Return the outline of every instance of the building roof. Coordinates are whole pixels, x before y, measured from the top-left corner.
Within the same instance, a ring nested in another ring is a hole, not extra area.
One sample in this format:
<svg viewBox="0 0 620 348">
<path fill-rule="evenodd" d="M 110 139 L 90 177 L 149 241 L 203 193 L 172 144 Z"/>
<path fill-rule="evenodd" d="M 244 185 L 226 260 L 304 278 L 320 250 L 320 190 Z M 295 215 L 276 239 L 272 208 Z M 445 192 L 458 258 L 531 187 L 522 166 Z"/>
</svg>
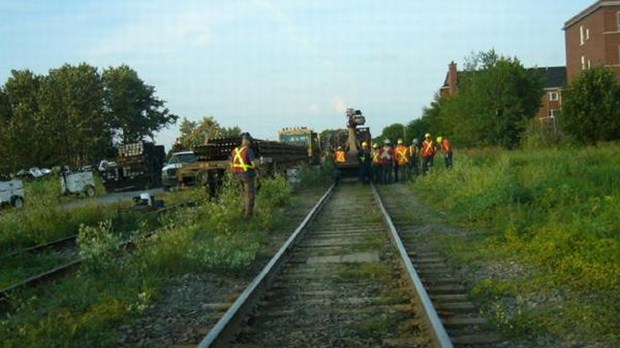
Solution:
<svg viewBox="0 0 620 348">
<path fill-rule="evenodd" d="M 550 88 L 561 88 L 567 86 L 567 71 L 565 66 L 561 66 L 557 67 L 551 67 L 531 68 L 540 73 L 543 77 L 543 86 L 545 89 Z"/>
<path fill-rule="evenodd" d="M 564 26 L 562 30 L 567 30 L 571 26 L 580 21 L 602 7 L 616 6 L 620 6 L 620 1 L 603 0 L 599 0 L 578 14 L 567 21 Z"/>
<path fill-rule="evenodd" d="M 556 88 L 562 88 L 567 86 L 567 71 L 565 66 L 558 66 L 556 67 L 549 67 L 531 68 L 528 70 L 534 70 L 540 73 L 543 78 L 543 89 Z M 460 86 L 461 78 L 467 75 L 473 73 L 470 71 L 457 71 L 457 87 Z M 440 90 L 449 88 L 449 72 L 445 76 L 444 84 L 440 88 Z"/>
</svg>

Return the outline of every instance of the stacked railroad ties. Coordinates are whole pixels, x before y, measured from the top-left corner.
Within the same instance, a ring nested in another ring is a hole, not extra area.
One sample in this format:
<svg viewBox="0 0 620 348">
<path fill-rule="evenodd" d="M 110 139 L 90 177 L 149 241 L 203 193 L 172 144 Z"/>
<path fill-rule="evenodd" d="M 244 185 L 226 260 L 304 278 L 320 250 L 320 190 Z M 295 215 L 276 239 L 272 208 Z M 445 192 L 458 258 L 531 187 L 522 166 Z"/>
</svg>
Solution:
<svg viewBox="0 0 620 348">
<path fill-rule="evenodd" d="M 196 154 L 197 162 L 185 165 L 177 171 L 177 177 L 180 186 L 205 185 L 211 190 L 215 190 L 221 183 L 225 173 L 230 165 L 230 156 L 232 152 L 241 142 L 241 137 L 210 138 L 207 143 L 194 147 L 194 153 Z M 282 173 L 289 168 L 309 161 L 308 153 L 305 147 L 281 142 L 252 139 L 252 148 L 256 157 L 260 159 L 261 163 L 259 167 L 262 175 L 272 175 L 278 173 Z"/>
<path fill-rule="evenodd" d="M 160 186 L 161 182 L 161 169 L 165 160 L 165 151 L 163 145 L 155 145 L 150 142 L 140 142 L 136 143 L 126 144 L 118 147 L 118 155 L 116 159 L 116 165 L 109 166 L 102 174 L 104 185 L 107 191 L 113 191 L 121 189 L 134 188 L 140 189 Z"/>
</svg>

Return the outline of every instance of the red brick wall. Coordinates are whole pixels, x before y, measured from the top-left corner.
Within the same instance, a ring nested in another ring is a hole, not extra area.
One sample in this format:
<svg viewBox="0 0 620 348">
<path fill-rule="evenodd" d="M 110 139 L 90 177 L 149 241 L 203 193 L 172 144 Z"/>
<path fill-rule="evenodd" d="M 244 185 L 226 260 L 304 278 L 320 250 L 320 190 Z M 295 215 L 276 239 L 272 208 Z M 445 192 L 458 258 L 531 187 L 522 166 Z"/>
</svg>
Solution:
<svg viewBox="0 0 620 348">
<path fill-rule="evenodd" d="M 592 67 L 604 65 L 609 66 L 615 70 L 620 81 L 620 58 L 618 53 L 620 42 L 620 34 L 618 30 L 616 13 L 620 10 L 620 6 L 609 6 L 599 8 L 585 17 L 565 28 L 566 59 L 568 83 L 572 82 L 579 74 L 582 69 L 582 65 L 581 56 L 585 58 L 586 68 L 589 60 Z M 584 28 L 584 45 L 581 44 L 581 27 Z M 589 38 L 585 38 L 587 30 L 589 33 Z"/>
</svg>

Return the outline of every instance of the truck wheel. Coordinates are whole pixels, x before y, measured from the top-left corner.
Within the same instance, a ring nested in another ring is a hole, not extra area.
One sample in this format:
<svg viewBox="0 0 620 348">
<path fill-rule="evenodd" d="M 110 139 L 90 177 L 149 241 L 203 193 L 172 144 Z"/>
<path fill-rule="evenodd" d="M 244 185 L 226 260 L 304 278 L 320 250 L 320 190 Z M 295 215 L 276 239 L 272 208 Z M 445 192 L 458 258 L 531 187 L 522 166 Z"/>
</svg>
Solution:
<svg viewBox="0 0 620 348">
<path fill-rule="evenodd" d="M 84 194 L 88 197 L 93 197 L 95 194 L 95 190 L 93 186 L 89 185 L 84 190 Z"/>
<path fill-rule="evenodd" d="M 24 206 L 24 202 L 23 198 L 18 196 L 15 196 L 11 198 L 11 205 L 16 208 L 21 208 Z"/>
</svg>

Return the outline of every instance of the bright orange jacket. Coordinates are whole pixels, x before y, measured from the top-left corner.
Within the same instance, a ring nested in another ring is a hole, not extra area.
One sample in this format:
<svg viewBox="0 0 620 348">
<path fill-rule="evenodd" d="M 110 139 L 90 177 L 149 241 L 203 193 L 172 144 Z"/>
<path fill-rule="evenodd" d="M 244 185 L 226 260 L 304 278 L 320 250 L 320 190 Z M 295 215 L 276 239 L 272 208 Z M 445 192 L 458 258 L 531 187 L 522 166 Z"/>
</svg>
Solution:
<svg viewBox="0 0 620 348">
<path fill-rule="evenodd" d="M 422 144 L 422 156 L 425 157 L 430 157 L 434 156 L 436 151 L 435 149 L 435 145 L 434 141 L 430 140 L 424 140 Z"/>
<path fill-rule="evenodd" d="M 451 142 L 447 139 L 443 139 L 441 144 L 441 148 L 442 152 L 447 153 L 451 153 L 452 151 L 452 147 Z"/>
</svg>

